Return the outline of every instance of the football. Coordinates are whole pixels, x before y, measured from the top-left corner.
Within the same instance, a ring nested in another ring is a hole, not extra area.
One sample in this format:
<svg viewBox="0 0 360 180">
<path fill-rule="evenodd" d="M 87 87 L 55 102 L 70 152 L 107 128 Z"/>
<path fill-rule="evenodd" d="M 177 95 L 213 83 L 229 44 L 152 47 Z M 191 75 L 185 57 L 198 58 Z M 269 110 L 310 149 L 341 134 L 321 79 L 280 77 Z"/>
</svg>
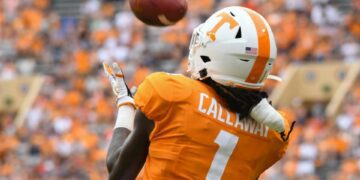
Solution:
<svg viewBox="0 0 360 180">
<path fill-rule="evenodd" d="M 173 25 L 184 17 L 187 11 L 187 0 L 129 0 L 130 6 L 132 10 L 136 17 L 144 23 L 148 25 L 157 26 L 166 26 Z"/>
</svg>

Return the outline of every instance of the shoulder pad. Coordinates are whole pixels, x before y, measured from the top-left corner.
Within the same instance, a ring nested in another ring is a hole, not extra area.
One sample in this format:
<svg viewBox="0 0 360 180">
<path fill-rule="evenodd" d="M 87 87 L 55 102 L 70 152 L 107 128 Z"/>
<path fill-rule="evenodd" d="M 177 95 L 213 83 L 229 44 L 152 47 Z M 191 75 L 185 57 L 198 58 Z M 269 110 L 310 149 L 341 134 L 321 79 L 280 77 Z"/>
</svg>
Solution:
<svg viewBox="0 0 360 180">
<path fill-rule="evenodd" d="M 162 99 L 175 102 L 177 101 L 181 101 L 187 98 L 191 95 L 192 89 L 191 82 L 192 80 L 182 75 L 176 74 L 171 74 L 163 72 L 159 72 L 151 74 L 144 80 L 149 82 L 156 92 Z"/>
</svg>

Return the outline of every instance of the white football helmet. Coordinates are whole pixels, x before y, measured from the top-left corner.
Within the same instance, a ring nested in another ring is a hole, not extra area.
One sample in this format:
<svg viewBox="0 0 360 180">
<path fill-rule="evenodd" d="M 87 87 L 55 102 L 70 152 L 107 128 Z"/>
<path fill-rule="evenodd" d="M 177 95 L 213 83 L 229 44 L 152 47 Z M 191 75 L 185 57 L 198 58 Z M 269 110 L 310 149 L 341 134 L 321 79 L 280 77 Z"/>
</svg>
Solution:
<svg viewBox="0 0 360 180">
<path fill-rule="evenodd" d="M 277 49 L 273 33 L 269 25 L 261 15 L 254 11 L 243 7 L 234 6 L 222 9 L 216 12 L 203 23 L 194 29 L 190 45 L 189 62 L 188 70 L 191 74 L 192 78 L 197 79 L 204 79 L 210 76 L 214 81 L 227 86 L 240 87 L 252 89 L 259 89 L 264 85 L 264 81 L 268 76 L 277 55 Z"/>
</svg>

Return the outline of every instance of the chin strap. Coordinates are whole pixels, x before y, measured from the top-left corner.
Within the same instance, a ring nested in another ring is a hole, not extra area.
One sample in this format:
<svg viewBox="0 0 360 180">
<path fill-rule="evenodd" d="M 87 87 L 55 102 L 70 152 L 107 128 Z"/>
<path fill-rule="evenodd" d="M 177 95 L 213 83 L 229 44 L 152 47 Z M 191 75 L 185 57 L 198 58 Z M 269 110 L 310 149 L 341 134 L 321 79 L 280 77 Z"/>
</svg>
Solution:
<svg viewBox="0 0 360 180">
<path fill-rule="evenodd" d="M 296 121 L 292 122 L 292 123 L 290 127 L 290 129 L 287 135 L 286 136 L 284 131 L 280 133 L 282 139 L 285 143 L 289 138 L 291 133 L 296 123 Z"/>
</svg>

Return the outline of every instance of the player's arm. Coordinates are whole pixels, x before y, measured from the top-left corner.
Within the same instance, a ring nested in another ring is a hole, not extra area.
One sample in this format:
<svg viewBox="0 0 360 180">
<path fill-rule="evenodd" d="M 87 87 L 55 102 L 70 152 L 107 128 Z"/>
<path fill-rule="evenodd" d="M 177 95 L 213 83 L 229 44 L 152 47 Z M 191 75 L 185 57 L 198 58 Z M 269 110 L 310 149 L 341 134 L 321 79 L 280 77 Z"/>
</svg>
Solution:
<svg viewBox="0 0 360 180">
<path fill-rule="evenodd" d="M 112 137 L 107 154 L 106 161 L 107 168 L 109 173 L 111 172 L 116 161 L 116 160 L 120 153 L 122 149 L 121 148 L 123 145 L 126 139 L 129 135 L 131 131 L 126 128 L 118 128 L 113 131 Z"/>
<path fill-rule="evenodd" d="M 154 126 L 153 122 L 147 119 L 145 115 L 139 110 L 136 113 L 134 123 L 134 128 L 131 133 L 125 128 L 117 128 L 114 132 L 112 141 L 109 149 L 107 163 L 109 171 L 109 179 L 119 180 L 124 179 L 135 179 L 139 173 L 145 162 L 148 151 L 149 143 L 149 136 Z"/>
<path fill-rule="evenodd" d="M 110 174 L 110 179 L 128 179 L 134 176 L 135 178 L 144 163 L 149 144 L 148 139 L 149 134 L 153 128 L 153 124 L 139 110 L 134 118 L 135 114 L 134 101 L 130 92 L 125 83 L 122 72 L 115 62 L 111 67 L 104 63 L 103 65 L 105 73 L 111 83 L 112 88 L 117 98 L 118 113 L 112 138 L 108 151 L 106 162 L 108 170 Z"/>
</svg>

